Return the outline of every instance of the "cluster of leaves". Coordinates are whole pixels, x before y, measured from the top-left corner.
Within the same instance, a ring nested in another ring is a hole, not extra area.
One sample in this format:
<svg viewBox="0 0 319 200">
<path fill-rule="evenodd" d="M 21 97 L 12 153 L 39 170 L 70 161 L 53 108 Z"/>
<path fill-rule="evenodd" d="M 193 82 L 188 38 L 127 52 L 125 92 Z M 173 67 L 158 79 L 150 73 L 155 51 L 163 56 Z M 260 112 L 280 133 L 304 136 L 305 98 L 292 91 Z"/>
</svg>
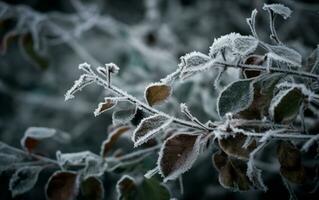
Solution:
<svg viewBox="0 0 319 200">
<path fill-rule="evenodd" d="M 21 142 L 27 153 L 14 150 L 3 143 L 1 148 L 12 152 L 1 156 L 2 161 L 16 167 L 17 155 L 22 154 L 27 159 L 34 159 L 29 166 L 17 169 L 10 182 L 10 188 L 15 196 L 32 188 L 41 170 L 52 165 L 60 169 L 50 177 L 46 187 L 47 199 L 72 199 L 79 194 L 88 199 L 103 199 L 103 187 L 99 179 L 105 171 L 112 172 L 124 166 L 132 166 L 158 150 L 159 155 L 154 168 L 146 173 L 142 179 L 139 171 L 134 176 L 125 175 L 117 182 L 118 199 L 169 199 L 169 190 L 158 182 L 154 175 L 158 173 L 162 176 L 164 182 L 177 179 L 182 180 L 182 174 L 190 169 L 202 152 L 207 151 L 213 145 L 219 149 L 212 157 L 213 163 L 219 174 L 218 179 L 222 186 L 237 191 L 254 189 L 266 191 L 267 187 L 262 178 L 262 171 L 258 164 L 257 155 L 269 144 L 277 141 L 277 155 L 280 166 L 280 173 L 291 194 L 294 195 L 289 186 L 290 183 L 302 184 L 307 183 L 318 185 L 318 165 L 306 166 L 302 160 L 300 148 L 304 153 L 313 147 L 318 147 L 318 134 L 309 133 L 311 124 L 307 123 L 307 119 L 317 118 L 319 103 L 319 48 L 315 49 L 306 64 L 302 64 L 302 57 L 298 52 L 284 45 L 279 39 L 274 26 L 274 18 L 281 15 L 285 20 L 292 13 L 289 8 L 279 4 L 270 4 L 263 7 L 269 14 L 272 45 L 259 39 L 255 25 L 257 10 L 247 20 L 253 36 L 244 36 L 237 33 L 231 33 L 216 39 L 211 46 L 208 55 L 198 52 L 192 52 L 181 57 L 177 70 L 161 80 L 146 87 L 144 93 L 145 102 L 138 99 L 112 84 L 111 77 L 119 71 L 119 67 L 112 63 L 92 69 L 90 64 L 84 63 L 78 66 L 84 73 L 65 94 L 65 100 L 72 99 L 76 93 L 85 87 L 95 83 L 105 88 L 110 93 L 98 106 L 94 112 L 95 117 L 112 109 L 112 124 L 108 137 L 102 144 L 100 156 L 88 151 L 64 154 L 58 151 L 54 161 L 38 155 L 34 151 L 43 139 L 54 137 L 58 135 L 53 129 L 33 128 L 27 130 Z M 216 68 L 221 69 L 214 82 L 216 88 L 220 87 L 219 83 L 228 68 L 236 68 L 240 76 L 240 80 L 236 80 L 223 88 L 219 93 L 216 104 L 217 110 L 220 120 L 203 122 L 193 115 L 185 103 L 180 103 L 180 110 L 185 116 L 185 120 L 166 114 L 158 109 L 159 105 L 164 103 L 174 94 L 173 87 L 176 81 L 190 79 L 199 73 Z M 118 151 L 112 151 L 115 143 L 125 135 L 131 138 L 137 151 L 124 154 Z"/>
</svg>

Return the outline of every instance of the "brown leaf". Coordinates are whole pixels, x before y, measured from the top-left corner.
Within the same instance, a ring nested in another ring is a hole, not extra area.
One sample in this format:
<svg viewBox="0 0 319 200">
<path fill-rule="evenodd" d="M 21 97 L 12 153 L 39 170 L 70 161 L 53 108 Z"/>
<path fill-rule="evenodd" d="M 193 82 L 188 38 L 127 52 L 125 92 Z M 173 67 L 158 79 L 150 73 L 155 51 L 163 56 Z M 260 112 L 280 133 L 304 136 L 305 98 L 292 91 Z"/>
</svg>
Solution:
<svg viewBox="0 0 319 200">
<path fill-rule="evenodd" d="M 105 158 L 110 151 L 112 147 L 123 134 L 127 132 L 130 128 L 130 126 L 121 126 L 119 127 L 109 134 L 107 139 L 103 142 L 101 150 L 101 156 Z"/>
<path fill-rule="evenodd" d="M 126 199 L 128 200 L 134 197 L 136 192 L 137 186 L 133 178 L 129 176 L 125 175 L 118 181 L 116 186 L 117 192 L 119 196 L 118 199 Z"/>
<path fill-rule="evenodd" d="M 164 143 L 161 148 L 158 160 L 158 164 L 160 172 L 164 178 L 164 181 L 176 179 L 178 177 L 183 173 L 190 169 L 197 158 L 199 153 L 201 135 L 198 135 L 186 133 L 180 133 L 170 136 Z"/>
<path fill-rule="evenodd" d="M 268 75 L 269 74 L 258 77 L 259 81 L 258 79 L 254 84 L 254 95 L 253 100 L 250 106 L 246 109 L 238 113 L 238 117 L 240 118 L 249 119 L 261 119 L 265 116 L 268 116 L 268 111 L 270 103 L 273 97 L 273 91 L 276 85 L 283 76 L 284 75 L 278 74 L 274 74 Z"/>
<path fill-rule="evenodd" d="M 232 136 L 230 136 L 226 138 L 220 139 L 218 140 L 220 148 L 227 154 L 234 157 L 241 159 L 247 159 L 249 158 L 249 154 L 257 147 L 257 144 L 255 140 L 253 140 L 251 144 L 249 144 L 247 148 L 244 148 L 243 145 L 244 145 L 247 138 L 246 136 L 240 133 L 236 133 L 234 137 Z"/>
<path fill-rule="evenodd" d="M 171 95 L 171 86 L 167 85 L 163 83 L 155 83 L 148 86 L 145 91 L 145 98 L 149 105 L 151 106 L 162 103 L 164 101 Z"/>
<path fill-rule="evenodd" d="M 294 183 L 301 184 L 305 182 L 307 178 L 306 170 L 302 164 L 300 151 L 290 142 L 286 141 L 281 141 L 278 146 L 277 148 L 277 152 L 278 160 L 280 164 L 280 171 L 282 175 L 290 181 Z"/>
<path fill-rule="evenodd" d="M 236 190 L 248 190 L 251 188 L 252 184 L 246 174 L 247 168 L 247 166 L 245 162 L 241 160 L 235 158 L 231 158 L 227 156 L 228 155 L 222 152 L 216 152 L 213 156 L 213 163 L 219 173 L 219 177 L 218 178 L 221 185 L 226 188 L 230 188 Z"/>
<path fill-rule="evenodd" d="M 39 127 L 31 127 L 26 130 L 26 131 L 23 138 L 21 140 L 21 146 L 26 150 L 29 152 L 33 152 L 35 148 L 39 145 L 40 141 L 41 140 L 53 137 L 56 133 L 56 130 L 54 129 Z"/>
<path fill-rule="evenodd" d="M 114 99 L 105 98 L 105 101 L 100 103 L 99 102 L 98 108 L 96 108 L 95 112 L 94 110 L 94 115 L 97 116 L 103 113 L 104 112 L 109 110 L 113 108 L 117 103 L 117 101 L 112 100 Z"/>
<path fill-rule="evenodd" d="M 143 119 L 134 131 L 133 134 L 132 139 L 134 143 L 134 146 L 138 146 L 142 144 L 155 137 L 157 133 L 158 133 L 163 129 L 167 127 L 173 121 L 165 116 L 159 115 L 154 115 Z"/>
<path fill-rule="evenodd" d="M 73 200 L 76 196 L 78 192 L 78 177 L 76 173 L 72 172 L 63 171 L 58 171 L 51 176 L 47 183 L 46 188 L 46 196 L 48 200 Z"/>
<path fill-rule="evenodd" d="M 81 186 L 81 194 L 83 195 L 84 199 L 91 200 L 102 200 L 104 197 L 104 190 L 102 182 L 97 178 L 95 177 L 89 177 L 82 181 Z"/>
</svg>

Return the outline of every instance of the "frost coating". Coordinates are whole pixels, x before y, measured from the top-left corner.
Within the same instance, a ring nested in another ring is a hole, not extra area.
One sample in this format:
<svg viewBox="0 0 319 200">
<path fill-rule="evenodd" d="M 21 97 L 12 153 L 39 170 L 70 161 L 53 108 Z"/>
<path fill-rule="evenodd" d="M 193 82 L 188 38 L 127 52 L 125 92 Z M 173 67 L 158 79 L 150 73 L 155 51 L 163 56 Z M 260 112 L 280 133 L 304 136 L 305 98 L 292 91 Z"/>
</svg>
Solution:
<svg viewBox="0 0 319 200">
<path fill-rule="evenodd" d="M 275 13 L 281 15 L 284 19 L 288 19 L 286 18 L 290 17 L 291 13 L 292 13 L 291 9 L 281 4 L 264 4 L 263 9 L 266 10 L 271 10 Z"/>
<path fill-rule="evenodd" d="M 181 69 L 180 78 L 184 79 L 187 77 L 191 76 L 193 73 L 205 70 L 211 66 L 210 62 L 211 58 L 208 56 L 202 53 L 194 51 L 194 52 L 189 53 L 181 57 L 181 62 L 179 65 L 179 66 Z"/>
<path fill-rule="evenodd" d="M 172 123 L 172 119 L 168 119 L 167 117 L 160 115 L 154 115 L 147 118 L 144 118 L 133 132 L 132 141 L 134 142 L 134 146 L 136 147 L 146 142 L 150 139 L 155 137 L 157 133 L 168 126 Z"/>
<path fill-rule="evenodd" d="M 12 196 L 14 197 L 18 195 L 22 194 L 28 191 L 33 188 L 37 181 L 39 174 L 43 168 L 44 167 L 38 166 L 27 166 L 19 169 L 14 173 L 10 180 L 9 187 L 10 191 L 12 192 Z"/>
<path fill-rule="evenodd" d="M 292 49 L 285 46 L 279 45 L 275 46 L 271 45 L 267 45 L 267 48 L 269 48 L 269 53 L 267 53 L 268 59 L 270 59 L 283 63 L 290 65 L 288 66 L 301 67 L 302 57 L 298 52 Z"/>
<path fill-rule="evenodd" d="M 254 93 L 254 89 L 253 86 L 254 80 L 252 79 L 244 79 L 246 80 L 242 80 L 236 81 L 230 84 L 222 90 L 218 98 L 217 99 L 217 109 L 219 116 L 223 117 L 226 113 L 230 112 L 233 113 L 237 113 L 249 107 L 253 100 Z"/>
<path fill-rule="evenodd" d="M 192 166 L 196 160 L 199 154 L 200 148 L 201 135 L 182 133 L 173 135 L 166 140 L 162 146 L 159 153 L 159 157 L 157 163 L 159 170 L 160 174 L 164 177 L 164 182 L 167 182 L 169 180 L 173 180 L 179 177 L 183 173 L 189 170 Z"/>
<path fill-rule="evenodd" d="M 65 97 L 65 101 L 69 100 L 73 98 L 74 98 L 74 94 L 79 91 L 80 91 L 86 86 L 90 84 L 94 81 L 94 78 L 91 76 L 86 74 L 82 74 L 79 79 L 75 81 L 73 86 L 66 92 Z"/>
<path fill-rule="evenodd" d="M 231 34 L 224 35 L 217 39 L 213 39 L 215 40 L 210 48 L 209 56 L 215 58 L 218 53 L 225 50 L 225 51 L 229 51 L 234 54 L 236 54 L 242 56 L 246 56 L 255 51 L 258 45 L 258 40 L 255 38 L 251 36 L 243 36 L 237 33 L 229 33 Z"/>
</svg>

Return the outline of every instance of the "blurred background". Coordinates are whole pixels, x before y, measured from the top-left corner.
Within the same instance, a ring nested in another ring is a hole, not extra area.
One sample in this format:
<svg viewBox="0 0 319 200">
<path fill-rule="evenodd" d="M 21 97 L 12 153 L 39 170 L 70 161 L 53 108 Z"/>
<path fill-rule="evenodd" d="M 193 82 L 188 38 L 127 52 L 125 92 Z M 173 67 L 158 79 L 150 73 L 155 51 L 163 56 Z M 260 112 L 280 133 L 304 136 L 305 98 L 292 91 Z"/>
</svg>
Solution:
<svg viewBox="0 0 319 200">
<path fill-rule="evenodd" d="M 20 139 L 28 127 L 33 126 L 50 127 L 69 133 L 72 139 L 69 143 L 56 146 L 64 152 L 74 152 L 86 150 L 99 153 L 102 141 L 106 139 L 111 121 L 111 114 L 104 114 L 95 118 L 93 112 L 105 95 L 104 91 L 96 86 L 91 86 L 82 91 L 73 101 L 64 102 L 64 95 L 81 73 L 78 69 L 78 64 L 86 62 L 95 67 L 112 61 L 120 67 L 120 73 L 114 80 L 114 84 L 142 99 L 145 86 L 162 78 L 176 69 L 180 56 L 194 50 L 207 53 L 214 39 L 231 32 L 250 34 L 246 21 L 255 7 L 258 11 L 257 26 L 259 35 L 265 40 L 269 41 L 269 28 L 268 15 L 261 9 L 264 3 L 283 3 L 294 11 L 289 20 L 278 19 L 276 24 L 279 36 L 286 44 L 306 56 L 316 47 L 319 41 L 319 2 L 315 0 L 289 0 L 285 1 L 245 0 L 89 0 L 7 0 L 0 2 L 0 49 L 1 53 L 0 60 L 0 140 L 15 147 L 20 147 Z M 263 193 L 254 191 L 237 193 L 227 190 L 219 185 L 216 171 L 211 164 L 211 154 L 206 154 L 196 164 L 184 177 L 185 193 L 182 197 L 177 193 L 175 197 L 186 200 L 201 199 L 266 199 L 282 197 L 288 199 L 288 192 L 281 182 L 279 175 L 266 176 L 265 182 L 269 187 L 269 192 Z M 189 81 L 175 85 L 173 98 L 164 106 L 159 108 L 175 115 L 181 102 L 187 102 L 196 116 L 205 121 L 217 119 L 215 107 L 215 94 L 212 84 L 212 80 L 216 73 L 212 72 L 199 75 Z M 14 199 L 44 199 L 43 185 L 51 172 L 42 172 L 38 183 L 33 190 Z M 103 178 L 107 199 L 115 199 L 115 181 L 121 176 L 107 173 Z M 8 175 L 2 174 L 0 178 L 0 199 L 12 199 L 8 188 Z M 315 199 L 319 195 L 297 194 L 308 199 Z M 233 76 L 229 74 L 224 79 L 225 83 Z M 274 150 L 269 149 L 269 154 Z"/>
</svg>

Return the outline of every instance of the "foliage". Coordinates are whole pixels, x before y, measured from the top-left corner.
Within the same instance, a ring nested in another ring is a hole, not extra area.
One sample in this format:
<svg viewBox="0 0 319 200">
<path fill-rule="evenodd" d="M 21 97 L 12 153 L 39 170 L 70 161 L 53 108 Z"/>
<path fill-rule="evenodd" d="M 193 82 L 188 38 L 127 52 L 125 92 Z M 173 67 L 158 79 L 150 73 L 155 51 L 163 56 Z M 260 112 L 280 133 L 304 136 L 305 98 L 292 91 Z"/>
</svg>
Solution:
<svg viewBox="0 0 319 200">
<path fill-rule="evenodd" d="M 28 192 L 36 182 L 39 174 L 42 170 L 54 167 L 55 171 L 48 181 L 45 188 L 47 199 L 73 199 L 78 196 L 88 199 L 103 199 L 106 195 L 100 178 L 106 173 L 119 173 L 123 176 L 116 183 L 117 199 L 170 199 L 173 194 L 166 182 L 178 179 L 182 183 L 182 175 L 188 171 L 204 153 L 212 154 L 213 164 L 217 172 L 220 185 L 233 191 L 259 190 L 264 192 L 268 189 L 263 178 L 264 166 L 257 163 L 266 163 L 260 155 L 269 144 L 277 145 L 277 156 L 280 166 L 279 173 L 292 197 L 294 193 L 289 184 L 308 184 L 317 188 L 319 164 L 306 165 L 316 159 L 318 154 L 305 157 L 306 162 L 302 160 L 302 153 L 306 153 L 311 148 L 318 147 L 318 133 L 310 133 L 311 125 L 307 120 L 318 118 L 319 102 L 318 84 L 319 80 L 318 67 L 318 47 L 311 56 L 307 67 L 303 66 L 301 54 L 282 43 L 276 32 L 274 21 L 276 16 L 281 16 L 285 19 L 289 18 L 292 12 L 288 7 L 280 4 L 265 4 L 263 8 L 269 15 L 272 44 L 262 41 L 258 35 L 255 25 L 257 10 L 253 11 L 251 17 L 247 19 L 252 35 L 246 36 L 236 33 L 231 33 L 214 40 L 210 47 L 208 55 L 195 51 L 180 57 L 181 61 L 176 70 L 159 81 L 148 85 L 144 90 L 144 100 L 140 100 L 116 85 L 114 79 L 121 69 L 115 64 L 111 63 L 101 66 L 96 60 L 88 60 L 94 67 L 87 63 L 80 64 L 79 68 L 83 73 L 65 94 L 65 100 L 71 100 L 83 89 L 94 84 L 103 87 L 107 92 L 103 102 L 99 102 L 94 112 L 96 118 L 112 109 L 112 125 L 110 125 L 108 137 L 101 144 L 100 155 L 87 151 L 72 153 L 63 153 L 57 150 L 55 159 L 51 159 L 45 151 L 37 150 L 47 141 L 65 142 L 68 138 L 62 131 L 40 127 L 32 127 L 27 129 L 21 141 L 23 151 L 0 142 L 0 172 L 14 170 L 9 187 L 13 196 Z M 185 83 L 216 69 L 221 73 L 213 80 L 215 87 L 210 84 L 207 90 L 219 88 L 216 102 L 213 98 L 210 103 L 215 105 L 218 115 L 204 122 L 191 111 L 187 105 L 192 106 L 191 102 L 181 103 L 175 115 L 161 110 L 173 97 L 179 88 L 174 87 L 179 83 Z M 152 163 L 153 167 L 148 172 L 134 167 L 153 155 L 156 151 L 159 155 L 156 162 Z M 131 139 L 135 149 L 130 152 L 116 148 L 115 144 L 125 137 Z M 226 85 L 221 84 L 223 76 L 232 67 L 240 76 L 239 80 L 234 78 Z M 57 37 L 74 47 L 76 43 L 58 30 Z M 42 65 L 42 57 L 37 56 L 36 49 L 24 50 Z M 20 36 L 25 43 L 27 39 L 34 40 L 39 37 L 32 35 Z M 212 153 L 212 147 L 219 150 Z M 55 24 L 47 24 L 55 28 Z"/>
</svg>

